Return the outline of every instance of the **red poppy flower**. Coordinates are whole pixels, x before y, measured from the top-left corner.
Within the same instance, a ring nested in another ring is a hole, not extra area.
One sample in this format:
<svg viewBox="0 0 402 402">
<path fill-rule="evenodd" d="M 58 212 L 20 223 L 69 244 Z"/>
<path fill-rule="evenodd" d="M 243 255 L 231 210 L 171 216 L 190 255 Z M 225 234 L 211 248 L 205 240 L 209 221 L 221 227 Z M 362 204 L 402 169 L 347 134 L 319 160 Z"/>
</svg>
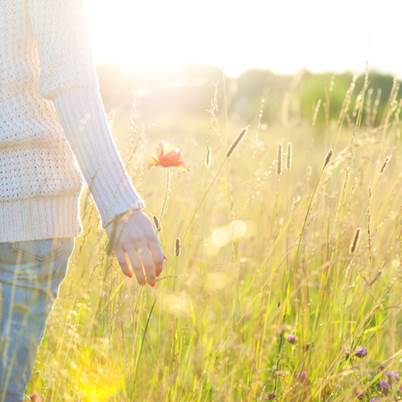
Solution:
<svg viewBox="0 0 402 402">
<path fill-rule="evenodd" d="M 157 153 L 151 157 L 148 163 L 148 168 L 155 166 L 170 167 L 175 167 L 184 166 L 184 162 L 181 150 L 180 149 L 165 141 L 161 141 L 156 147 Z"/>
</svg>

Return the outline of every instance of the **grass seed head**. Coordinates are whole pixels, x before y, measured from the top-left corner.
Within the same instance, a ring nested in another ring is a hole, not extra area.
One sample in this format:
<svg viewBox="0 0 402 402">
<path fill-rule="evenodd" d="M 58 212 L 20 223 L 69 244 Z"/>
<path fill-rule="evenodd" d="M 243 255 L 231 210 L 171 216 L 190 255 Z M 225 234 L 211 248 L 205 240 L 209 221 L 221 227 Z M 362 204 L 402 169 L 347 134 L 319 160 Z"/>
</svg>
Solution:
<svg viewBox="0 0 402 402">
<path fill-rule="evenodd" d="M 176 238 L 175 243 L 175 255 L 178 256 L 181 254 L 181 243 L 180 238 Z"/>
<path fill-rule="evenodd" d="M 316 124 L 318 116 L 322 102 L 322 99 L 319 99 L 317 102 L 315 107 L 314 110 L 312 122 L 312 123 L 313 128 Z"/>
<path fill-rule="evenodd" d="M 158 218 L 155 216 L 153 216 L 153 219 L 155 226 L 158 232 L 159 230 L 160 232 L 160 226 Z"/>
<path fill-rule="evenodd" d="M 282 174 L 282 144 L 278 144 L 277 159 L 277 174 L 280 175 Z"/>
<path fill-rule="evenodd" d="M 355 233 L 353 240 L 350 247 L 350 253 L 352 254 L 356 251 L 358 243 L 360 236 L 361 229 L 359 228 L 358 228 Z"/>
<path fill-rule="evenodd" d="M 329 163 L 331 159 L 333 154 L 333 150 L 331 149 L 330 149 L 327 154 L 324 161 L 323 168 L 324 170 Z"/>
<path fill-rule="evenodd" d="M 292 166 L 292 159 L 293 155 L 292 148 L 292 144 L 289 142 L 287 145 L 287 155 L 286 162 L 287 160 L 286 167 L 287 165 L 287 170 L 290 170 Z"/>
<path fill-rule="evenodd" d="M 244 128 L 243 128 L 239 135 L 237 137 L 228 150 L 226 154 L 226 158 L 229 158 L 234 151 L 235 149 L 247 132 L 249 127 L 248 126 Z"/>
<path fill-rule="evenodd" d="M 210 146 L 207 146 L 207 152 L 205 162 L 206 167 L 210 167 L 211 163 L 212 156 L 212 152 Z"/>
<path fill-rule="evenodd" d="M 392 158 L 392 155 L 388 155 L 385 159 L 382 166 L 380 170 L 380 174 L 382 174 L 384 172 Z"/>
</svg>

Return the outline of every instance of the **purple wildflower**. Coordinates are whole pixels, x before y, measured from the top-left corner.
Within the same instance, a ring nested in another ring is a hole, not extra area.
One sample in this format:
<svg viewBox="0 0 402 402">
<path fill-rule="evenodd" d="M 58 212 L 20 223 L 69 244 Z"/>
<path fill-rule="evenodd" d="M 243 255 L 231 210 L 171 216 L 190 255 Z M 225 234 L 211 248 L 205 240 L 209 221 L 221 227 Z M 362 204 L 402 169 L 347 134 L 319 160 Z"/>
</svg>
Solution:
<svg viewBox="0 0 402 402">
<path fill-rule="evenodd" d="M 287 341 L 292 344 L 295 344 L 297 341 L 297 336 L 294 334 L 289 334 L 287 337 Z"/>
<path fill-rule="evenodd" d="M 387 381 L 383 380 L 381 382 L 380 380 L 379 386 L 380 390 L 385 394 L 388 393 L 388 392 L 391 387 L 391 386 Z"/>
<path fill-rule="evenodd" d="M 308 384 L 308 382 L 309 382 L 307 373 L 304 371 L 300 371 L 302 372 L 298 373 L 297 378 L 300 382 L 304 384 Z"/>
<path fill-rule="evenodd" d="M 399 382 L 400 378 L 400 376 L 398 372 L 394 371 L 387 371 L 386 370 L 385 375 L 388 379 L 388 383 L 391 384 L 394 382 Z"/>
<path fill-rule="evenodd" d="M 363 347 L 358 347 L 360 348 L 357 348 L 354 354 L 355 356 L 359 358 L 363 358 L 363 357 L 367 356 L 368 352 L 367 348 Z"/>
<path fill-rule="evenodd" d="M 379 402 L 380 400 L 380 398 L 378 397 L 373 397 L 375 398 L 372 398 L 368 401 L 371 402 Z"/>
</svg>

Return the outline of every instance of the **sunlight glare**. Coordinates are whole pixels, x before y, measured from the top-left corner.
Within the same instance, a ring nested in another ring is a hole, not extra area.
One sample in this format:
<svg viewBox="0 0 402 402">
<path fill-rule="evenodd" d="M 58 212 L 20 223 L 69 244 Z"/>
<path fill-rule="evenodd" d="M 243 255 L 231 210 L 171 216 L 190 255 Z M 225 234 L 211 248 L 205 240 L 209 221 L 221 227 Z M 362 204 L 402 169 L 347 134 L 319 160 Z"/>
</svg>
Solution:
<svg viewBox="0 0 402 402">
<path fill-rule="evenodd" d="M 235 74 L 254 67 L 268 68 L 275 72 L 294 73 L 305 67 L 313 71 L 339 71 L 349 69 L 363 71 L 367 62 L 373 68 L 402 73 L 402 60 L 395 50 L 399 47 L 398 12 L 389 13 L 394 0 L 384 0 L 381 9 L 362 0 L 351 1 L 341 0 L 334 6 L 319 0 L 305 0 L 301 2 L 293 0 L 274 1 L 262 0 L 235 1 L 225 0 L 172 0 L 168 1 L 158 0 L 139 1 L 127 0 L 88 0 L 94 43 L 95 56 L 98 62 L 134 65 L 139 68 L 164 69 L 185 64 L 210 64 L 223 68 L 226 72 Z"/>
</svg>

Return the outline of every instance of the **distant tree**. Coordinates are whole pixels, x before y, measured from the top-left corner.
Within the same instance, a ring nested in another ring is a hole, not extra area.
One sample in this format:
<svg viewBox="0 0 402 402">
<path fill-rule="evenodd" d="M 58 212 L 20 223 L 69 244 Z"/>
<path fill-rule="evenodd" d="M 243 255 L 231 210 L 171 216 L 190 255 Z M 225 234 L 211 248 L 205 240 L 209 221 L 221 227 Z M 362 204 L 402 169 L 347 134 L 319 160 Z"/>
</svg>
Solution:
<svg viewBox="0 0 402 402">
<path fill-rule="evenodd" d="M 142 118 L 146 121 L 153 121 L 163 115 L 176 119 L 180 117 L 203 116 L 210 111 L 211 101 L 215 103 L 214 110 L 218 115 L 223 112 L 226 96 L 226 103 L 230 117 L 245 122 L 251 122 L 260 114 L 263 122 L 271 123 L 289 116 L 315 123 L 313 133 L 319 137 L 330 122 L 337 121 L 345 104 L 345 99 L 352 82 L 355 82 L 345 120 L 345 124 L 355 121 L 353 114 L 356 108 L 356 101 L 364 88 L 365 78 L 364 74 L 360 74 L 355 81 L 351 73 L 337 74 L 326 73 L 320 74 L 302 72 L 296 76 L 277 75 L 267 70 L 259 69 L 250 70 L 235 78 L 228 78 L 221 69 L 211 66 L 189 65 L 176 70 L 170 70 L 158 74 L 151 72 L 128 69 L 112 65 L 100 65 L 98 69 L 102 92 L 107 109 L 116 108 L 127 112 L 131 110 L 133 99 L 137 99 Z M 369 72 L 368 85 L 363 101 L 362 124 L 377 125 L 382 121 L 393 86 L 393 77 L 376 72 Z M 401 96 L 402 88 L 397 96 Z"/>
<path fill-rule="evenodd" d="M 348 91 L 351 87 L 353 80 L 353 74 L 347 73 L 334 75 L 329 73 L 319 74 L 306 73 L 302 79 L 298 89 L 298 93 L 300 104 L 300 110 L 302 117 L 311 121 L 314 119 L 316 126 L 320 129 L 329 121 L 338 119 L 344 106 L 344 101 Z M 392 89 L 393 81 L 393 77 L 375 72 L 369 72 L 367 90 L 364 95 L 363 102 L 362 122 L 368 122 L 366 114 L 373 112 L 374 104 L 378 98 L 378 110 L 373 121 L 369 122 L 375 125 L 379 124 L 381 120 Z M 361 94 L 364 87 L 365 75 L 361 73 L 355 81 L 355 85 L 351 95 L 350 105 L 347 112 L 352 119 L 358 96 Z"/>
</svg>

